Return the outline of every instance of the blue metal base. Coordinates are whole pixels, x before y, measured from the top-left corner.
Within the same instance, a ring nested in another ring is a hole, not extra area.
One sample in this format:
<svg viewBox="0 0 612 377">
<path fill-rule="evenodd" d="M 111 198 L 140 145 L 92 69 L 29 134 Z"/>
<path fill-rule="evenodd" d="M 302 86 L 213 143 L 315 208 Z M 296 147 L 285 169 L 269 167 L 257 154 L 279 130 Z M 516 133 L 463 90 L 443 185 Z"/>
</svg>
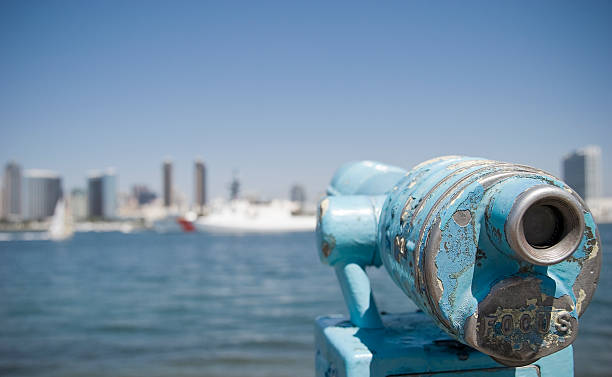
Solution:
<svg viewBox="0 0 612 377">
<path fill-rule="evenodd" d="M 573 377 L 573 351 L 571 346 L 524 367 L 507 367 L 496 362 L 488 356 L 453 340 L 433 323 L 424 313 L 392 314 L 383 315 L 384 328 L 368 329 L 356 327 L 343 316 L 325 316 L 317 318 L 315 331 L 316 353 L 316 375 L 323 377 L 406 376 L 423 376 L 438 375 L 446 377 L 457 376 L 494 376 L 499 377 L 506 376 Z"/>
</svg>

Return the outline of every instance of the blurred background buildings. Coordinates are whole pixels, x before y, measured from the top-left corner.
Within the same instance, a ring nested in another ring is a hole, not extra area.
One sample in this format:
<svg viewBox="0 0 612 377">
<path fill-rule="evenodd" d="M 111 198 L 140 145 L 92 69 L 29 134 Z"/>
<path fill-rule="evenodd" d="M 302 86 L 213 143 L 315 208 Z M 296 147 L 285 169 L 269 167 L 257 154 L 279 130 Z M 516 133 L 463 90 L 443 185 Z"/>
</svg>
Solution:
<svg viewBox="0 0 612 377">
<path fill-rule="evenodd" d="M 563 162 L 563 178 L 567 184 L 571 187 L 584 199 L 589 200 L 603 197 L 602 175 L 601 150 L 599 146 L 589 146 L 574 151 L 564 157 Z"/>
<path fill-rule="evenodd" d="M 199 214 L 203 213 L 206 202 L 206 171 L 204 163 L 199 159 L 197 159 L 194 164 L 194 202 L 196 210 Z"/>
<path fill-rule="evenodd" d="M 570 153 L 563 158 L 563 178 L 567 184 L 575 190 L 587 203 L 597 221 L 601 223 L 606 222 L 612 222 L 612 197 L 604 197 L 603 182 L 603 172 L 601 147 L 592 145 L 574 151 Z"/>
<path fill-rule="evenodd" d="M 57 202 L 62 196 L 62 185 L 61 178 L 58 173 L 46 170 L 35 170 L 25 170 L 22 180 L 22 187 L 21 194 L 22 198 L 21 215 L 22 219 L 28 221 L 40 221 L 52 216 L 54 212 Z"/>
<path fill-rule="evenodd" d="M 116 218 L 118 205 L 117 198 L 117 177 L 114 169 L 109 169 L 103 173 L 94 173 L 90 174 L 87 185 L 88 205 L 88 217 L 91 219 L 99 219 L 112 220 Z"/>
<path fill-rule="evenodd" d="M 102 172 L 92 172 L 87 176 L 85 188 L 73 188 L 69 191 L 64 191 L 60 174 L 49 170 L 31 169 L 24 170 L 16 161 L 10 161 L 5 165 L 0 186 L 0 217 L 5 225 L 20 223 L 45 222 L 54 214 L 55 206 L 60 198 L 64 198 L 68 203 L 68 207 L 73 220 L 77 222 L 108 222 L 135 221 L 141 224 L 150 224 L 156 220 L 172 214 L 182 216 L 191 211 L 198 216 L 206 215 L 208 211 L 206 164 L 200 159 L 193 160 L 193 185 L 194 193 L 192 203 L 188 206 L 181 191 L 174 186 L 173 177 L 173 162 L 167 159 L 163 162 L 161 171 L 163 192 L 160 196 L 145 184 L 132 184 L 130 192 L 119 193 L 117 170 L 110 168 Z M 561 163 L 563 180 L 579 194 L 588 204 L 598 222 L 612 222 L 612 199 L 603 195 L 603 177 L 602 152 L 600 147 L 592 145 L 574 150 L 563 157 Z M 311 212 L 317 197 L 309 204 L 304 186 L 300 184 L 294 184 L 289 188 L 288 199 L 304 211 Z M 228 185 L 228 197 L 224 199 L 214 199 L 217 204 L 221 201 L 242 199 L 240 182 L 235 171 L 232 180 Z M 265 203 L 270 201 L 249 193 L 244 198 L 253 203 Z"/>
<path fill-rule="evenodd" d="M 2 217 L 8 220 L 13 220 L 11 219 L 19 220 L 21 217 L 21 199 L 22 193 L 21 189 L 22 185 L 21 167 L 14 162 L 8 162 L 5 167 L 2 185 Z"/>
<path fill-rule="evenodd" d="M 165 160 L 162 167 L 163 181 L 163 203 L 165 207 L 171 207 L 173 200 L 172 174 L 172 162 L 168 160 Z"/>
</svg>

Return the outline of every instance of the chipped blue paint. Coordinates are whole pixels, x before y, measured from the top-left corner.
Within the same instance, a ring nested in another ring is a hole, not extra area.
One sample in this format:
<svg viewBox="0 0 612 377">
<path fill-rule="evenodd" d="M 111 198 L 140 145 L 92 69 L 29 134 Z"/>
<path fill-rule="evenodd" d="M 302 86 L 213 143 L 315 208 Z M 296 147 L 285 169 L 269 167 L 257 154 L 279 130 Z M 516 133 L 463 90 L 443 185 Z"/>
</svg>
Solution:
<svg viewBox="0 0 612 377">
<path fill-rule="evenodd" d="M 474 233 L 474 224 L 470 222 L 464 226 L 460 226 L 450 219 L 440 225 L 442 236 L 440 244 L 446 250 L 462 250 L 458 253 L 448 252 L 439 253 L 435 259 L 439 277 L 446 277 L 440 280 L 444 290 L 440 302 L 442 315 L 451 323 L 450 331 L 463 338 L 463 326 L 466 319 L 476 311 L 478 300 L 471 294 L 472 278 L 475 266 L 473 262 L 476 258 L 477 250 L 477 244 L 469 241 Z M 473 204 L 480 202 L 483 192 L 482 187 L 477 187 L 460 203 L 449 206 L 451 214 L 461 210 L 474 211 Z"/>
<path fill-rule="evenodd" d="M 343 294 L 353 322 L 361 327 L 367 328 L 378 327 L 382 326 L 367 276 L 364 270 L 365 266 L 381 266 L 376 239 L 378 220 L 385 196 L 373 196 L 351 195 L 334 197 L 334 200 L 324 200 L 320 203 L 317 230 L 317 235 L 321 261 L 335 267 L 337 276 L 341 286 Z"/>
<path fill-rule="evenodd" d="M 332 266 L 339 262 L 350 263 L 356 263 L 360 265 L 380 265 L 378 257 L 376 238 L 379 216 L 384 196 L 372 196 L 353 195 L 349 196 L 337 196 L 330 200 L 323 199 L 319 206 L 318 227 L 319 231 L 317 232 L 321 261 Z"/>
<path fill-rule="evenodd" d="M 317 229 L 320 257 L 323 262 L 335 267 L 353 323 L 363 328 L 379 328 L 381 324 L 364 267 L 383 264 L 396 284 L 442 329 L 457 340 L 508 363 L 526 364 L 568 346 L 576 336 L 579 317 L 590 301 L 597 282 L 601 257 L 596 226 L 586 205 L 568 186 L 548 173 L 529 167 L 474 158 L 448 156 L 424 162 L 410 171 L 369 161 L 348 164 L 339 169 L 328 188 L 328 196 L 320 202 Z M 508 217 L 518 197 L 539 187 L 552 187 L 580 207 L 585 227 L 578 248 L 571 256 L 556 264 L 540 262 L 514 250 L 506 231 Z"/>
</svg>

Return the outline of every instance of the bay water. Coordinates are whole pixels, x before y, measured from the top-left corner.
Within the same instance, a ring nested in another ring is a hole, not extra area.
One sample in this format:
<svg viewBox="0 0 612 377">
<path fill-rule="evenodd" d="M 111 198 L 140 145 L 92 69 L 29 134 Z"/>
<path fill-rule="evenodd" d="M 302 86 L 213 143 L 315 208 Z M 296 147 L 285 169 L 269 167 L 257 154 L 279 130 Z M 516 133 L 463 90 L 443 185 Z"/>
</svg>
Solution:
<svg viewBox="0 0 612 377">
<path fill-rule="evenodd" d="M 77 233 L 73 239 L 61 242 L 4 234 L 0 242 L 0 376 L 312 376 L 314 372 L 314 319 L 320 315 L 346 312 L 340 290 L 332 269 L 320 263 L 315 248 L 315 237 L 311 233 L 272 235 L 157 234 L 152 232 L 129 233 Z M 575 371 L 577 376 L 612 376 L 612 280 L 611 271 L 612 225 L 601 225 L 600 230 L 604 256 L 599 289 L 581 321 L 580 333 L 575 344 Z M 369 269 L 379 309 L 390 312 L 415 311 L 415 307 L 382 269 Z"/>
</svg>

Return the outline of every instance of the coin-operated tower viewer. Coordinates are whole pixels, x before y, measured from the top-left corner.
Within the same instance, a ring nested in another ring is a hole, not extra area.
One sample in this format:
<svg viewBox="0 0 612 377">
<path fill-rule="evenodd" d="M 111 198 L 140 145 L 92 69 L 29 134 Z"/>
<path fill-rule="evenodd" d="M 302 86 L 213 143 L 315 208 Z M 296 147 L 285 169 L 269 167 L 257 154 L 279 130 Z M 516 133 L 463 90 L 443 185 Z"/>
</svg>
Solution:
<svg viewBox="0 0 612 377">
<path fill-rule="evenodd" d="M 318 209 L 317 240 L 320 259 L 335 270 L 351 318 L 324 316 L 316 320 L 316 376 L 573 376 L 573 353 L 571 345 L 579 331 L 580 317 L 587 307 L 597 286 L 602 256 L 597 228 L 586 204 L 571 188 L 550 174 L 527 166 L 459 156 L 448 156 L 426 161 L 407 172 L 399 168 L 368 161 L 347 164 L 336 172 Z M 365 267 L 383 265 L 397 286 L 421 309 L 415 313 L 381 315 L 377 309 Z"/>
</svg>

